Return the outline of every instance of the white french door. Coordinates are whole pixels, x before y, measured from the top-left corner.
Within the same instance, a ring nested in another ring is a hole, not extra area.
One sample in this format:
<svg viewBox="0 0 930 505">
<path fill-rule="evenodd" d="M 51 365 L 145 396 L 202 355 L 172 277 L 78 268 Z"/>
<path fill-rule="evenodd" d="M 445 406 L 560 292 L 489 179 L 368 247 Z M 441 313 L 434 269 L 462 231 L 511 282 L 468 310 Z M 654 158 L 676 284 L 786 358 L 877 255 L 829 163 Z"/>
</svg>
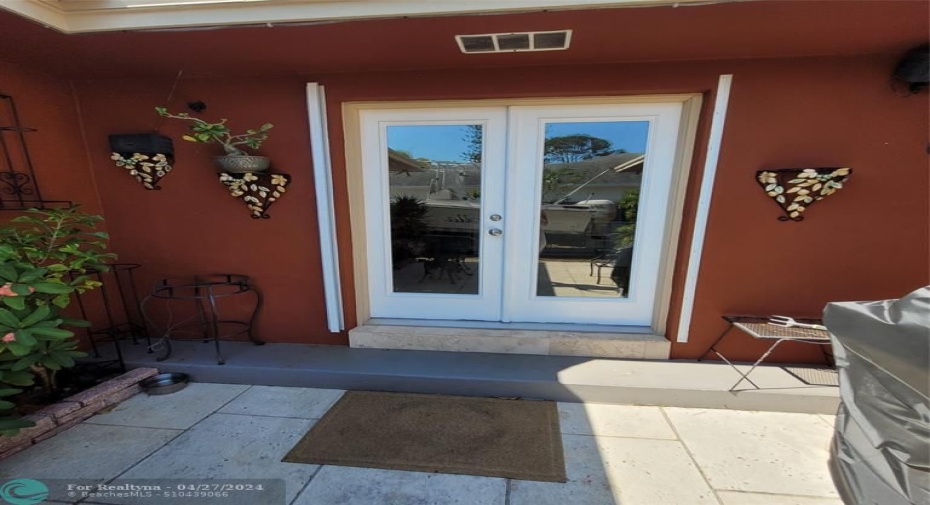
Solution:
<svg viewBox="0 0 930 505">
<path fill-rule="evenodd" d="M 682 102 L 656 103 L 391 109 L 362 110 L 360 114 L 369 300 L 371 317 L 547 323 L 570 323 L 650 326 L 656 304 L 682 110 Z"/>
<path fill-rule="evenodd" d="M 492 236 L 487 232 L 503 227 L 502 221 L 493 221 L 504 214 L 505 189 L 502 178 L 505 170 L 507 111 L 504 107 L 362 111 L 361 134 L 367 236 L 370 304 L 372 317 L 495 321 L 501 318 L 504 236 Z"/>
</svg>

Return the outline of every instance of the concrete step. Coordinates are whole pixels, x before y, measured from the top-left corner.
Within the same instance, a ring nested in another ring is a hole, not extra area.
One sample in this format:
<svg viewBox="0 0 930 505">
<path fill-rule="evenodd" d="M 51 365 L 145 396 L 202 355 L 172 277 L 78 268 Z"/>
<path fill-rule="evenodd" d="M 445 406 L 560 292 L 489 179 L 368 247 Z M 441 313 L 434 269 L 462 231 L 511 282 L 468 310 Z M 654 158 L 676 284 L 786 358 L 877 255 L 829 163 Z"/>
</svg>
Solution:
<svg viewBox="0 0 930 505">
<path fill-rule="evenodd" d="M 668 359 L 671 347 L 670 342 L 663 336 L 651 334 L 649 328 L 617 327 L 613 330 L 589 331 L 571 331 L 571 325 L 549 325 L 553 327 L 563 326 L 567 329 L 535 329 L 528 327 L 519 329 L 486 327 L 447 327 L 437 326 L 434 321 L 430 326 L 389 324 L 368 324 L 357 327 L 349 331 L 350 346 L 354 348 L 365 348 L 465 352 L 474 352 L 630 359 Z"/>
<path fill-rule="evenodd" d="M 249 343 L 222 342 L 226 365 L 217 365 L 213 342 L 173 342 L 174 352 L 167 361 L 157 362 L 143 344 L 122 344 L 128 368 L 155 367 L 162 371 L 188 373 L 193 381 L 206 382 L 428 393 L 478 396 L 534 398 L 568 402 L 602 403 L 833 414 L 838 406 L 838 388 L 807 384 L 778 366 L 762 366 L 751 375 L 759 390 L 744 382 L 737 391 L 728 391 L 741 376 L 727 364 L 686 361 L 623 360 L 577 357 L 373 349 L 355 349 L 347 347 L 292 344 L 270 344 L 258 346 Z"/>
</svg>

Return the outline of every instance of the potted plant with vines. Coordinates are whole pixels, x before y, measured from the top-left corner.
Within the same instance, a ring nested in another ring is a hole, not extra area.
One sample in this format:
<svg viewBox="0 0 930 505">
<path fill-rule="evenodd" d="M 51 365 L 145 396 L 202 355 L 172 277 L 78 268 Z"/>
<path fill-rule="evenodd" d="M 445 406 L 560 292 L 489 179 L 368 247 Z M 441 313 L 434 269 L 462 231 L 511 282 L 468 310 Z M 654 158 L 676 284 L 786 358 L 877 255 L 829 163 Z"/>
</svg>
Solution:
<svg viewBox="0 0 930 505">
<path fill-rule="evenodd" d="M 71 302 L 72 293 L 82 293 L 100 286 L 100 282 L 93 279 L 91 273 L 107 270 L 106 263 L 116 256 L 106 252 L 107 234 L 95 228 L 101 217 L 84 213 L 75 208 L 42 210 L 32 209 L 0 229 L 0 397 L 8 398 L 22 393 L 24 388 L 37 387 L 50 401 L 54 401 L 57 388 L 56 375 L 61 370 L 75 365 L 74 358 L 85 355 L 78 350 L 74 333 L 65 327 L 89 326 L 88 322 L 65 317 L 62 312 Z M 3 400 L 0 404 L 0 435 L 12 435 L 22 428 L 32 426 L 31 422 L 19 418 L 14 402 Z"/>
<path fill-rule="evenodd" d="M 250 129 L 241 134 L 233 134 L 226 123 L 228 119 L 224 118 L 212 123 L 198 118 L 191 117 L 189 113 L 171 113 L 164 107 L 155 107 L 156 112 L 163 117 L 182 120 L 190 122 L 189 128 L 191 133 L 181 137 L 186 141 L 198 143 L 214 143 L 221 144 L 226 155 L 213 157 L 216 164 L 223 171 L 235 173 L 258 172 L 268 170 L 271 161 L 265 156 L 249 155 L 242 147 L 258 150 L 268 138 L 269 130 L 274 126 L 270 123 L 265 123 L 257 129 Z"/>
</svg>

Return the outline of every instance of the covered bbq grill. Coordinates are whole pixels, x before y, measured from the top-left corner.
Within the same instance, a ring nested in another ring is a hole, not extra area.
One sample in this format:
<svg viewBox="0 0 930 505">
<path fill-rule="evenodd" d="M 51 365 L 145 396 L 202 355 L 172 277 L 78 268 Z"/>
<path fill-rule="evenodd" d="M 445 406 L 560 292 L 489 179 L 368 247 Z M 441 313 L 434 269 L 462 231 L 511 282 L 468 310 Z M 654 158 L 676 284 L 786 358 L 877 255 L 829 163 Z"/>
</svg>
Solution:
<svg viewBox="0 0 930 505">
<path fill-rule="evenodd" d="M 845 503 L 860 505 L 903 505 L 907 504 L 930 505 L 930 369 L 930 288 L 922 288 L 900 299 L 871 302 L 830 303 L 825 309 L 824 322 L 831 332 L 840 381 L 841 404 L 838 411 L 830 463 L 834 481 Z"/>
</svg>

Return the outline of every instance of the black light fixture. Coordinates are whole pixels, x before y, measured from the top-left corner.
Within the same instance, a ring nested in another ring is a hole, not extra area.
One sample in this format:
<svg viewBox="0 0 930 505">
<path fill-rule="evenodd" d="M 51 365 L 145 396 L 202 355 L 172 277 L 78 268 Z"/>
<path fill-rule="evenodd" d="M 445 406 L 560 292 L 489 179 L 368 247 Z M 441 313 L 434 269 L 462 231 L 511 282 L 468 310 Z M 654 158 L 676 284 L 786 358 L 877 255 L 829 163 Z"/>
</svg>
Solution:
<svg viewBox="0 0 930 505">
<path fill-rule="evenodd" d="M 192 111 L 196 113 L 200 113 L 204 112 L 207 108 L 206 103 L 200 100 L 195 100 L 197 101 L 192 101 L 187 103 L 187 107 Z"/>
<path fill-rule="evenodd" d="M 907 86 L 907 95 L 919 93 L 922 89 L 930 86 L 930 45 L 924 43 L 924 45 L 913 48 L 905 54 L 896 67 L 893 76 L 894 81 L 898 83 L 902 83 Z"/>
</svg>

